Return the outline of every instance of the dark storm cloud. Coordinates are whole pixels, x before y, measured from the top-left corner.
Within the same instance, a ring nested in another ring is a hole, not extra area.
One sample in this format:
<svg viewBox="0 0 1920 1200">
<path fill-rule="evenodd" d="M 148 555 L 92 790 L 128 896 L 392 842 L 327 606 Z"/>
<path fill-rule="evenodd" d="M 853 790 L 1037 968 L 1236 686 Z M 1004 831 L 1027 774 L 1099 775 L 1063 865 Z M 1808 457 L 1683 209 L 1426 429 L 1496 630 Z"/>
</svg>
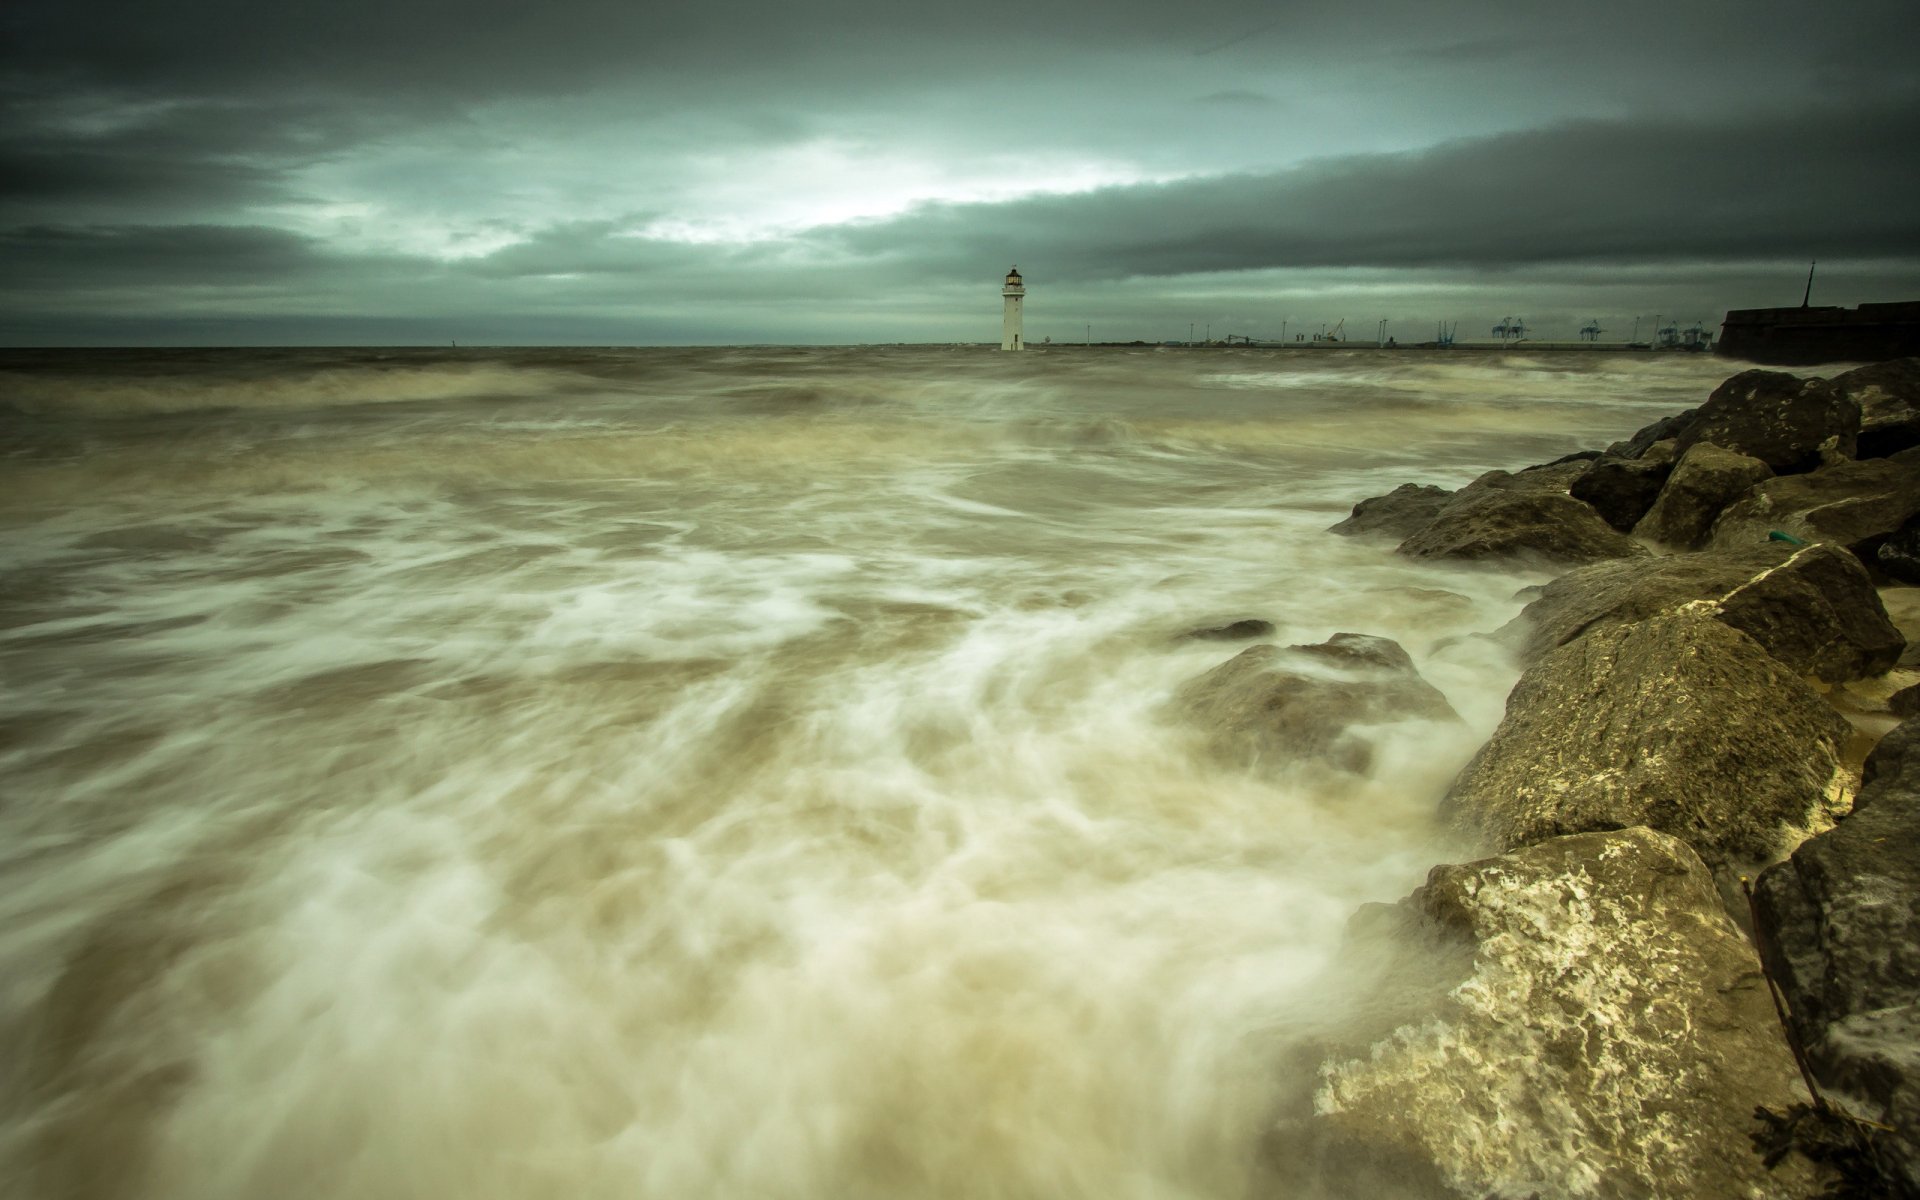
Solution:
<svg viewBox="0 0 1920 1200">
<path fill-rule="evenodd" d="M 12 282 L 31 288 L 82 290 L 92 287 L 173 287 L 282 285 L 329 272 L 361 277 L 390 267 L 395 260 L 381 256 L 343 256 L 331 254 L 315 239 L 268 227 L 200 226 L 48 226 L 17 228 L 0 234 L 0 256 L 7 264 Z"/>
<path fill-rule="evenodd" d="M 932 205 L 900 219 L 820 233 L 867 257 L 898 254 L 954 273 L 1003 256 L 1045 262 L 1055 278 L 1096 279 L 1281 267 L 1507 267 L 1540 262 L 1920 256 L 1920 217 L 1912 201 L 1920 183 L 1920 101 L 1874 109 L 1700 124 L 1642 121 L 1591 122 L 1454 143 L 1419 153 L 1338 158 L 1283 172 L 1105 189 L 1084 195 L 1039 197 L 998 205 Z"/>
<path fill-rule="evenodd" d="M 68 217 L 122 218 L 280 200 L 288 197 L 287 170 L 346 150 L 378 128 L 368 120 L 345 120 L 311 105 L 208 102 L 117 106 L 106 100 L 58 106 L 17 97 L 0 106 L 0 212 L 30 213 L 36 204 L 48 206 Z"/>
</svg>

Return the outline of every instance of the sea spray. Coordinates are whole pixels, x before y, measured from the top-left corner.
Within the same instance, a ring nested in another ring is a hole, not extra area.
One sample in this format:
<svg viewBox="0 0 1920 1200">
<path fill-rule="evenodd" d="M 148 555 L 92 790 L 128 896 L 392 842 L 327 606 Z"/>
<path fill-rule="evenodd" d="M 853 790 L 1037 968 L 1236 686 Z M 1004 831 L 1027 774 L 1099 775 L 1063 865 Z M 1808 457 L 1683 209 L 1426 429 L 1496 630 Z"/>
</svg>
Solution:
<svg viewBox="0 0 1920 1200">
<path fill-rule="evenodd" d="M 1717 369 L 1689 358 L 1035 351 L 1014 362 L 982 350 L 688 350 L 15 356 L 0 364 L 10 454 L 0 517 L 10 568 L 0 602 L 0 748 L 9 791 L 0 813 L 0 1051 L 19 1068 L 0 1082 L 0 1174 L 35 1194 L 93 1196 L 1240 1196 L 1288 1093 L 1289 1050 L 1329 1020 L 1315 982 L 1360 904 L 1400 897 L 1450 854 L 1430 818 L 1444 784 L 1496 722 L 1516 668 L 1487 640 L 1537 574 L 1419 564 L 1323 531 L 1355 500 L 1411 478 L 1444 486 L 1612 439 L 1703 394 Z M 1266 617 L 1283 645 L 1349 630 L 1395 637 L 1466 721 L 1389 738 L 1368 777 L 1234 771 L 1209 762 L 1166 711 L 1179 686 L 1234 653 L 1178 635 L 1235 616 Z"/>
</svg>

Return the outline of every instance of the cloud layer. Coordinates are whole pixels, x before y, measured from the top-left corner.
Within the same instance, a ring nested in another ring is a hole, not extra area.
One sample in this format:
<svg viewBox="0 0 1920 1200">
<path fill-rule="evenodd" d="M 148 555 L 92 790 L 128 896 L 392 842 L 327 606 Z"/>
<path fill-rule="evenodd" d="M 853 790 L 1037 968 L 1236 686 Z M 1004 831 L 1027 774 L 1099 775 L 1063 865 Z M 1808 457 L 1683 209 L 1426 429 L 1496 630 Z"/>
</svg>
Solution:
<svg viewBox="0 0 1920 1200">
<path fill-rule="evenodd" d="M 126 0 L 79 8 L 27 0 L 0 19 L 8 56 L 0 64 L 0 337 L 7 341 L 420 340 L 596 341 L 975 340 L 993 337 L 993 281 L 1010 260 L 1029 272 L 1031 321 L 1118 338 L 1170 336 L 1191 320 L 1264 335 L 1278 319 L 1361 309 L 1396 321 L 1479 320 L 1519 304 L 1565 320 L 1657 310 L 1714 320 L 1725 307 L 1776 302 L 1809 257 L 1822 259 L 1843 303 L 1919 295 L 1920 88 L 1906 82 L 1903 6 L 1862 3 L 1844 21 L 1786 6 L 1721 7 L 1678 19 L 1651 8 L 1485 20 L 1435 4 L 1368 10 L 1226 2 L 1176 10 L 1125 0 L 1090 22 L 1079 8 L 990 3 L 930 16 L 875 2 L 651 8 L 594 0 L 547 7 L 348 3 L 270 11 L 202 0 L 159 13 Z"/>
</svg>

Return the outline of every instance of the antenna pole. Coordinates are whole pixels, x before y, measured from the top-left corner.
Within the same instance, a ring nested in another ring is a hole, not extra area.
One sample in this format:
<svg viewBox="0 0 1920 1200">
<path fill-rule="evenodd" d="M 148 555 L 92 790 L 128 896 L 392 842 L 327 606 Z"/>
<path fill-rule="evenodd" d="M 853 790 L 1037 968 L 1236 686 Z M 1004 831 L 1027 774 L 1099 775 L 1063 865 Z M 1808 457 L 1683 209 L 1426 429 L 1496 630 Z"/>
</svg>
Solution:
<svg viewBox="0 0 1920 1200">
<path fill-rule="evenodd" d="M 1803 308 L 1808 307 L 1810 302 L 1811 285 L 1813 280 L 1814 273 L 1814 269 L 1817 264 L 1817 260 L 1812 260 L 1810 264 L 1808 277 L 1802 305 Z"/>
</svg>

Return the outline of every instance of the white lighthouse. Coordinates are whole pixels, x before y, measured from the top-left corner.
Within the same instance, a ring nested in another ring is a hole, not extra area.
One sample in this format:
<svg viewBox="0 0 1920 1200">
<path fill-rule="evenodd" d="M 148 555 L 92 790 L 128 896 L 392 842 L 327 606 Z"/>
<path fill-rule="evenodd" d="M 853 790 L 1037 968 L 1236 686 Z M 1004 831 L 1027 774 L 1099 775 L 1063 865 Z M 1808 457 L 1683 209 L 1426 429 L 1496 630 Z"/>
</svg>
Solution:
<svg viewBox="0 0 1920 1200">
<path fill-rule="evenodd" d="M 1007 273 L 1002 291 L 1003 301 L 1003 329 L 1001 350 L 1016 351 L 1024 348 L 1022 330 L 1022 304 L 1025 291 L 1017 266 Z"/>
</svg>

